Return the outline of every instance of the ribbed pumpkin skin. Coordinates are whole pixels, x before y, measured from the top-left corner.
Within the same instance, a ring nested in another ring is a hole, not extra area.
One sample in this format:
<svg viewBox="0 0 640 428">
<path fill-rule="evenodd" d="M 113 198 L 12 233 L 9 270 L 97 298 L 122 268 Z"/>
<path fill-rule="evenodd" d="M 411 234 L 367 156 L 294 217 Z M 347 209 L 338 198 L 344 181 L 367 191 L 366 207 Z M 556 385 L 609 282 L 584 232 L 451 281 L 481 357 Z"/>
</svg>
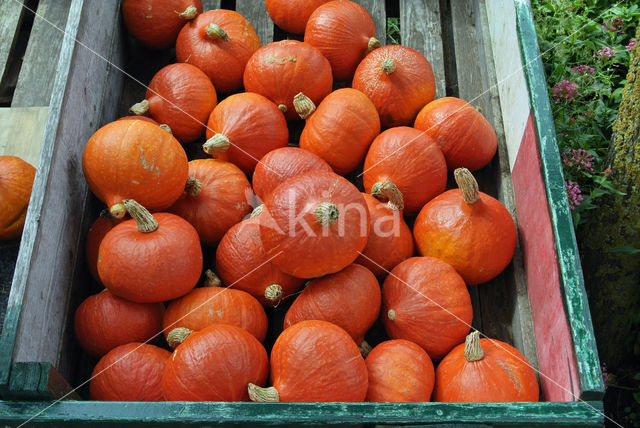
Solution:
<svg viewBox="0 0 640 428">
<path fill-rule="evenodd" d="M 470 362 L 465 359 L 464 353 L 465 343 L 458 345 L 440 362 L 435 373 L 435 386 L 432 400 L 442 402 L 508 402 L 539 401 L 539 388 L 535 373 L 525 358 L 517 349 L 506 343 L 493 339 L 481 338 L 480 345 L 486 354 L 482 360 Z"/>
<path fill-rule="evenodd" d="M 151 123 L 157 125 L 161 125 L 150 117 L 142 116 L 130 115 L 128 116 L 124 116 L 117 119 L 117 121 L 130 120 L 140 120 Z"/>
<path fill-rule="evenodd" d="M 196 230 L 185 220 L 178 216 L 168 213 L 157 213 L 153 215 L 160 225 L 154 232 L 146 233 L 138 232 L 135 220 L 127 220 L 119 224 L 106 234 L 99 248 L 98 271 L 101 281 L 113 294 L 135 302 L 159 302 L 173 299 L 183 296 L 195 286 L 202 272 L 203 260 L 199 237 Z"/>
<path fill-rule="evenodd" d="M 322 171 L 312 171 L 290 178 L 275 189 L 264 203 L 265 209 L 261 216 L 265 218 L 260 222 L 260 235 L 268 256 L 273 258 L 273 264 L 289 274 L 301 278 L 312 278 L 336 272 L 353 263 L 366 244 L 369 233 L 369 215 L 364 199 L 355 186 L 344 178 L 336 174 Z M 315 213 L 319 206 L 324 203 L 334 204 L 337 208 L 338 218 L 332 224 L 324 226 L 317 220 Z"/>
<path fill-rule="evenodd" d="M 82 348 L 91 355 L 101 356 L 119 346 L 134 342 L 145 342 L 155 336 L 161 329 L 164 310 L 164 305 L 160 303 L 136 303 L 116 296 L 107 290 L 89 297 L 81 303 L 75 313 L 74 324 L 75 335 Z"/>
<path fill-rule="evenodd" d="M 265 155 L 256 166 L 252 179 L 253 189 L 256 194 L 263 202 L 276 187 L 287 179 L 302 173 L 316 170 L 329 171 L 333 171 L 330 165 L 325 162 L 322 158 L 309 151 L 294 147 L 284 147 L 271 151 Z"/>
<path fill-rule="evenodd" d="M 265 299 L 265 289 L 272 284 L 277 284 L 282 287 L 283 297 L 287 296 L 295 292 L 302 286 L 303 280 L 287 274 L 270 262 L 261 239 L 259 223 L 262 216 L 247 219 L 231 227 L 224 236 L 218 246 L 216 254 L 216 271 L 225 285 L 247 292 L 255 297 L 265 306 L 272 306 L 280 301 L 273 302 Z"/>
<path fill-rule="evenodd" d="M 356 264 L 352 264 L 339 272 L 312 280 L 298 296 L 285 315 L 284 328 L 288 328 L 292 325 L 305 320 L 322 320 L 330 322 L 343 328 L 354 340 L 358 345 L 364 340 L 364 336 L 378 318 L 381 304 L 381 294 L 380 287 L 375 277 L 368 269 Z"/>
<path fill-rule="evenodd" d="M 289 132 L 286 121 L 282 113 L 273 102 L 258 93 L 245 92 L 228 96 L 212 111 L 207 124 L 206 137 L 210 138 L 215 134 L 222 134 L 230 140 L 230 147 L 226 152 L 216 153 L 215 157 L 235 164 L 248 175 L 252 174 L 259 160 L 270 151 L 287 146 L 289 139 Z"/>
<path fill-rule="evenodd" d="M 303 34 L 305 31 L 305 27 L 310 16 L 316 8 L 330 0 L 265 0 L 265 5 L 269 15 L 276 25 L 285 31 L 296 34 Z"/>
<path fill-rule="evenodd" d="M 165 398 L 170 401 L 249 401 L 247 388 L 249 383 L 264 386 L 268 377 L 269 363 L 265 348 L 254 336 L 239 327 L 223 324 L 216 324 L 190 334 L 183 343 L 178 346 L 167 363 L 162 381 L 162 385 Z"/>
<path fill-rule="evenodd" d="M 361 91 L 367 95 L 377 108 L 383 128 L 405 125 L 411 126 L 422 107 L 434 99 L 435 93 L 435 78 L 430 64 L 421 53 L 413 49 L 399 45 L 388 45 L 374 50 L 361 61 L 354 74 L 352 87 Z M 388 76 L 380 67 L 380 63 L 386 59 L 392 59 L 396 65 L 395 71 Z"/>
<path fill-rule="evenodd" d="M 140 343 L 129 343 L 118 347 L 103 356 L 93 370 L 90 385 L 90 396 L 92 400 L 125 401 L 164 401 L 161 384 L 162 378 L 166 364 L 172 354 L 168 351 L 157 346 Z"/>
<path fill-rule="evenodd" d="M 267 328 L 267 316 L 262 306 L 256 299 L 246 292 L 232 288 L 214 287 L 205 287 L 194 289 L 184 296 L 171 302 L 165 312 L 162 324 L 165 336 L 174 328 L 183 327 L 196 331 L 201 330 L 213 324 L 229 324 L 245 329 L 261 342 L 265 339 Z"/>
<path fill-rule="evenodd" d="M 432 360 L 438 360 L 459 343 L 463 342 L 470 329 L 473 313 L 470 296 L 464 281 L 449 264 L 432 257 L 414 257 L 404 261 L 395 267 L 385 280 L 382 289 L 383 306 L 382 317 L 387 334 L 393 339 L 406 339 L 420 345 L 429 355 Z M 394 310 L 395 320 L 389 319 L 389 310 Z"/>
<path fill-rule="evenodd" d="M 148 47 L 156 49 L 162 49 L 170 47 L 174 44 L 181 29 L 189 20 L 178 16 L 190 6 L 195 6 L 198 14 L 202 13 L 203 9 L 201 0 L 124 0 L 122 6 L 123 19 L 128 32 L 139 41 Z"/>
<path fill-rule="evenodd" d="M 84 175 L 92 192 L 110 208 L 115 204 L 121 203 L 123 199 L 134 199 L 150 211 L 164 210 L 174 203 L 183 192 L 188 175 L 188 162 L 186 153 L 178 141 L 170 134 L 159 127 L 141 120 L 114 121 L 97 130 L 88 141 L 83 153 L 82 164 Z"/>
<path fill-rule="evenodd" d="M 203 135 L 206 121 L 209 115 L 217 103 L 217 97 L 216 90 L 207 75 L 195 66 L 183 63 L 169 64 L 158 71 L 152 79 L 146 93 L 146 98 L 149 103 L 149 115 L 159 123 L 167 124 L 177 140 L 184 144 L 194 141 Z"/>
<path fill-rule="evenodd" d="M 433 363 L 427 353 L 419 345 L 407 340 L 397 339 L 383 342 L 376 346 L 368 355 L 365 360 L 368 372 L 369 384 L 366 401 L 371 402 L 430 402 L 435 380 Z"/>
<path fill-rule="evenodd" d="M 371 101 L 361 92 L 351 88 L 341 88 L 329 94 L 320 104 L 315 111 L 307 120 L 304 128 L 300 137 L 300 147 L 316 154 L 326 161 L 336 173 L 344 175 L 352 171 L 362 163 L 373 140 L 380 132 L 380 121 L 375 107 Z"/>
<path fill-rule="evenodd" d="M 383 278 L 398 264 L 404 260 L 413 256 L 415 250 L 412 233 L 403 218 L 402 211 L 392 210 L 387 204 L 380 201 L 368 194 L 363 194 L 370 214 L 370 232 L 367 244 L 355 262 L 367 268 L 379 278 Z"/>
<path fill-rule="evenodd" d="M 517 238 L 517 234 L 514 222 L 508 211 L 499 201 L 480 191 L 480 200 L 470 206 L 465 202 L 459 189 L 452 189 L 435 198 L 423 207 L 415 221 L 413 231 L 417 249 L 421 255 L 436 257 L 452 265 L 468 285 L 484 283 L 494 278 L 502 272 L 510 262 L 514 254 Z"/>
<path fill-rule="evenodd" d="M 176 40 L 176 57 L 179 62 L 187 62 L 201 69 L 211 80 L 218 93 L 227 93 L 241 89 L 244 69 L 247 62 L 251 56 L 260 46 L 260 40 L 251 23 L 242 15 L 232 10 L 217 9 L 205 12 L 183 27 Z M 210 38 L 205 31 L 210 24 L 215 24 L 221 27 L 228 37 L 228 41 L 221 38 Z"/>
<path fill-rule="evenodd" d="M 300 118 L 293 105 L 293 97 L 301 92 L 308 97 L 317 105 L 332 89 L 333 79 L 329 62 L 319 51 L 307 43 L 291 40 L 283 40 L 268 44 L 257 50 L 249 60 L 246 66 L 243 79 L 246 91 L 259 93 L 274 102 L 281 110 L 285 111 L 286 118 L 290 120 L 296 120 Z"/>
<path fill-rule="evenodd" d="M 189 176 L 198 179 L 202 186 L 200 193 L 194 196 L 184 192 L 180 198 L 170 207 L 169 211 L 183 218 L 195 227 L 202 243 L 211 246 L 217 244 L 229 228 L 243 219 L 253 209 L 249 205 L 252 201 L 250 184 L 243 172 L 232 163 L 214 159 L 197 159 L 189 162 Z"/>
<path fill-rule="evenodd" d="M 424 131 L 436 141 L 442 150 L 450 170 L 461 167 L 474 171 L 484 167 L 491 161 L 497 150 L 497 137 L 495 131 L 486 118 L 469 103 L 461 99 L 453 97 L 445 97 L 433 101 L 422 108 L 415 121 L 414 127 Z"/>
<path fill-rule="evenodd" d="M 375 27 L 373 20 L 365 8 L 352 1 L 331 1 L 318 7 L 310 16 L 304 32 L 304 41 L 317 48 L 330 62 L 335 80 L 350 80 L 360 62 L 369 52 L 368 48 L 370 40 L 376 36 Z"/>
<path fill-rule="evenodd" d="M 27 162 L 16 156 L 0 156 L 0 240 L 7 240 L 19 237 L 22 233 L 36 171 L 34 167 Z"/>
<path fill-rule="evenodd" d="M 93 223 L 87 233 L 85 248 L 85 255 L 90 274 L 95 280 L 100 281 L 97 269 L 99 249 L 100 244 L 105 235 L 122 220 L 112 218 L 108 216 L 99 216 Z"/>
<path fill-rule="evenodd" d="M 365 159 L 364 166 L 363 181 L 365 190 L 368 194 L 376 182 L 389 181 L 396 185 L 403 195 L 405 214 L 412 214 L 417 212 L 430 200 L 441 193 L 446 189 L 447 175 L 447 170 L 445 158 L 436 143 L 422 132 L 410 127 L 396 127 L 384 131 L 373 141 Z"/>
<path fill-rule="evenodd" d="M 270 357 L 272 385 L 279 391 L 280 402 L 364 402 L 368 385 L 368 380 L 366 366 L 359 349 L 349 334 L 341 328 L 331 323 L 320 320 L 306 320 L 293 325 L 282 332 L 274 344 Z"/>
</svg>

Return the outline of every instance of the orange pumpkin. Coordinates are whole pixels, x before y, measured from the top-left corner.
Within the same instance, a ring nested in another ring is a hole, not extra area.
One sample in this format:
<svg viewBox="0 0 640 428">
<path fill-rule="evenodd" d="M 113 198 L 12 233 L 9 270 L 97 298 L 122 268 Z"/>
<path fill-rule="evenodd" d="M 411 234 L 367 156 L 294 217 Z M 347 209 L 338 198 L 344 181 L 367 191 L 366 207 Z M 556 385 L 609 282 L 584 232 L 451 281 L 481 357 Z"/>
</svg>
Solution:
<svg viewBox="0 0 640 428">
<path fill-rule="evenodd" d="M 167 210 L 182 217 L 195 227 L 202 243 L 210 246 L 218 243 L 222 237 L 231 226 L 241 221 L 252 209 L 253 198 L 250 184 L 242 171 L 234 165 L 228 162 L 212 159 L 197 159 L 189 162 L 189 178 L 184 194 Z"/>
<path fill-rule="evenodd" d="M 473 176 L 466 168 L 455 169 L 454 175 L 459 188 L 450 190 L 435 198 L 423 207 L 416 219 L 413 232 L 418 251 L 421 255 L 436 257 L 445 261 L 454 267 L 469 285 L 487 282 L 501 273 L 511 261 L 515 250 L 517 235 L 515 224 L 509 212 L 498 200 L 478 190 L 478 186 Z"/>
<path fill-rule="evenodd" d="M 260 40 L 251 23 L 242 15 L 232 10 L 217 9 L 205 12 L 183 27 L 177 38 L 176 45 L 176 57 L 179 62 L 187 62 L 201 69 L 211 80 L 218 93 L 227 93 L 238 90 L 242 87 L 242 80 L 245 65 L 251 56 L 260 46 Z"/>
<path fill-rule="evenodd" d="M 434 401 L 449 402 L 518 402 L 531 401 L 535 402 L 539 400 L 539 388 L 534 369 L 526 359 L 517 349 L 506 343 L 493 339 L 480 339 L 478 331 L 474 331 L 467 336 L 465 343 L 457 346 L 439 363 L 435 373 L 435 388 L 433 394 Z"/>
<path fill-rule="evenodd" d="M 96 281 L 100 281 L 97 269 L 99 246 L 107 232 L 111 230 L 116 225 L 123 220 L 111 217 L 109 213 L 106 209 L 101 212 L 99 216 L 92 224 L 87 233 L 85 244 L 85 256 L 90 273 Z"/>
<path fill-rule="evenodd" d="M 386 332 L 391 338 L 409 340 L 421 346 L 433 360 L 438 360 L 455 346 L 463 341 L 469 331 L 473 315 L 470 295 L 462 278 L 448 263 L 432 257 L 412 257 L 398 264 L 385 279 L 382 290 L 383 307 L 382 316 Z"/>
<path fill-rule="evenodd" d="M 0 156 L 0 240 L 7 240 L 20 237 L 23 229 L 36 170 L 33 166 L 18 157 L 5 155 L 7 156 Z"/>
<path fill-rule="evenodd" d="M 310 16 L 316 8 L 330 0 L 265 0 L 265 5 L 268 13 L 273 22 L 284 31 L 297 34 L 303 34 L 305 31 L 305 27 Z"/>
</svg>

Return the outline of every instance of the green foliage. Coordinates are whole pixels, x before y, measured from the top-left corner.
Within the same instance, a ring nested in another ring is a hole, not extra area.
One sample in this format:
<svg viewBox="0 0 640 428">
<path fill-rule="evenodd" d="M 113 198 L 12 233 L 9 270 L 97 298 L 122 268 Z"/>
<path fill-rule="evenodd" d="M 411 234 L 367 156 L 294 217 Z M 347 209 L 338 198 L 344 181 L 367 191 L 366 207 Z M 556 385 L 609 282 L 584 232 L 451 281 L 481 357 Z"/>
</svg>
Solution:
<svg viewBox="0 0 640 428">
<path fill-rule="evenodd" d="M 387 17 L 387 44 L 401 44 L 400 22 L 398 17 Z"/>
</svg>

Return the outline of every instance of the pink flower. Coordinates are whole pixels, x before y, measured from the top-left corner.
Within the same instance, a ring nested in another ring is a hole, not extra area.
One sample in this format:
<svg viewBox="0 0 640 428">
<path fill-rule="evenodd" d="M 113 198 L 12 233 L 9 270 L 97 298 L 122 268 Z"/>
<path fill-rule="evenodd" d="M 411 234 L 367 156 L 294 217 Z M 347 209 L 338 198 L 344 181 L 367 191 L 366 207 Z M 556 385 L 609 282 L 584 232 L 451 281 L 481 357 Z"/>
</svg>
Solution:
<svg viewBox="0 0 640 428">
<path fill-rule="evenodd" d="M 631 39 L 628 44 L 625 48 L 627 51 L 631 51 L 635 45 L 636 44 L 636 40 L 635 39 Z"/>
<path fill-rule="evenodd" d="M 562 154 L 562 159 L 563 163 L 569 167 L 575 167 L 576 171 L 580 171 L 583 170 L 593 174 L 593 156 L 584 149 L 569 149 Z"/>
<path fill-rule="evenodd" d="M 592 74 L 595 72 L 594 68 L 586 66 L 587 65 L 578 65 L 580 66 L 576 66 L 572 67 L 572 71 L 578 74 Z"/>
<path fill-rule="evenodd" d="M 569 205 L 570 209 L 573 210 L 578 206 L 583 199 L 582 193 L 579 187 L 578 183 L 571 181 L 565 181 L 565 186 L 568 197 Z"/>
<path fill-rule="evenodd" d="M 614 17 L 616 18 L 611 18 L 604 21 L 601 25 L 605 31 L 609 31 L 614 32 L 623 29 L 624 24 L 624 20 L 618 17 Z"/>
<path fill-rule="evenodd" d="M 609 47 L 605 46 L 598 50 L 597 55 L 594 55 L 594 57 L 600 57 L 601 59 L 608 58 L 612 57 L 616 52 L 615 47 Z"/>
<path fill-rule="evenodd" d="M 579 95 L 578 91 L 576 90 L 577 84 L 573 82 L 567 80 L 563 80 L 555 84 L 553 90 L 553 94 L 552 96 L 555 101 L 560 101 L 564 99 L 568 101 L 572 101 L 575 97 Z"/>
</svg>

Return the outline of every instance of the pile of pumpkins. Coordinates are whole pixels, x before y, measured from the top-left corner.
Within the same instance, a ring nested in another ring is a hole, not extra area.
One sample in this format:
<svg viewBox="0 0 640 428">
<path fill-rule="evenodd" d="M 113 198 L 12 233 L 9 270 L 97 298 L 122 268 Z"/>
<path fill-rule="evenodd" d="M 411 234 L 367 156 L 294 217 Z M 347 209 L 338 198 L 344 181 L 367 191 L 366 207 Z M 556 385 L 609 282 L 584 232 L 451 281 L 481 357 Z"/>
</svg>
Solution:
<svg viewBox="0 0 640 428">
<path fill-rule="evenodd" d="M 234 10 L 203 11 L 199 0 L 124 0 L 124 23 L 137 42 L 155 49 L 175 47 L 177 62 L 160 69 L 149 84 L 145 99 L 130 109 L 135 114 L 104 125 L 86 142 L 82 168 L 90 189 L 107 207 L 88 232 L 86 247 L 89 270 L 106 290 L 85 300 L 75 312 L 75 334 L 82 348 L 99 359 L 89 385 L 92 400 L 266 401 L 309 402 L 538 401 L 536 373 L 518 350 L 505 343 L 470 333 L 473 312 L 468 287 L 492 280 L 510 263 L 516 244 L 516 230 L 509 212 L 495 199 L 480 191 L 471 172 L 485 167 L 495 155 L 498 140 L 490 123 L 466 101 L 451 97 L 435 100 L 435 80 L 430 64 L 421 53 L 400 45 L 380 46 L 370 14 L 352 0 L 265 0 L 270 17 L 283 30 L 304 35 L 304 41 L 286 39 L 262 46 L 250 22 Z M 202 149 L 213 157 L 189 161 L 183 147 L 207 133 Z M 372 349 L 363 337 L 380 318 L 388 337 Z M 265 311 L 292 300 L 281 325 L 270 325 Z M 305 120 L 298 147 L 289 147 L 290 124 Z M 344 177 L 361 167 L 364 193 Z M 263 342 L 269 329 L 279 334 L 268 356 Z M 215 260 L 203 260 L 203 247 L 215 248 Z M 452 171 L 459 188 L 446 190 L 448 173 Z M 160 334 L 166 342 L 150 342 Z M 414 220 L 412 231 L 405 219 Z"/>
</svg>

